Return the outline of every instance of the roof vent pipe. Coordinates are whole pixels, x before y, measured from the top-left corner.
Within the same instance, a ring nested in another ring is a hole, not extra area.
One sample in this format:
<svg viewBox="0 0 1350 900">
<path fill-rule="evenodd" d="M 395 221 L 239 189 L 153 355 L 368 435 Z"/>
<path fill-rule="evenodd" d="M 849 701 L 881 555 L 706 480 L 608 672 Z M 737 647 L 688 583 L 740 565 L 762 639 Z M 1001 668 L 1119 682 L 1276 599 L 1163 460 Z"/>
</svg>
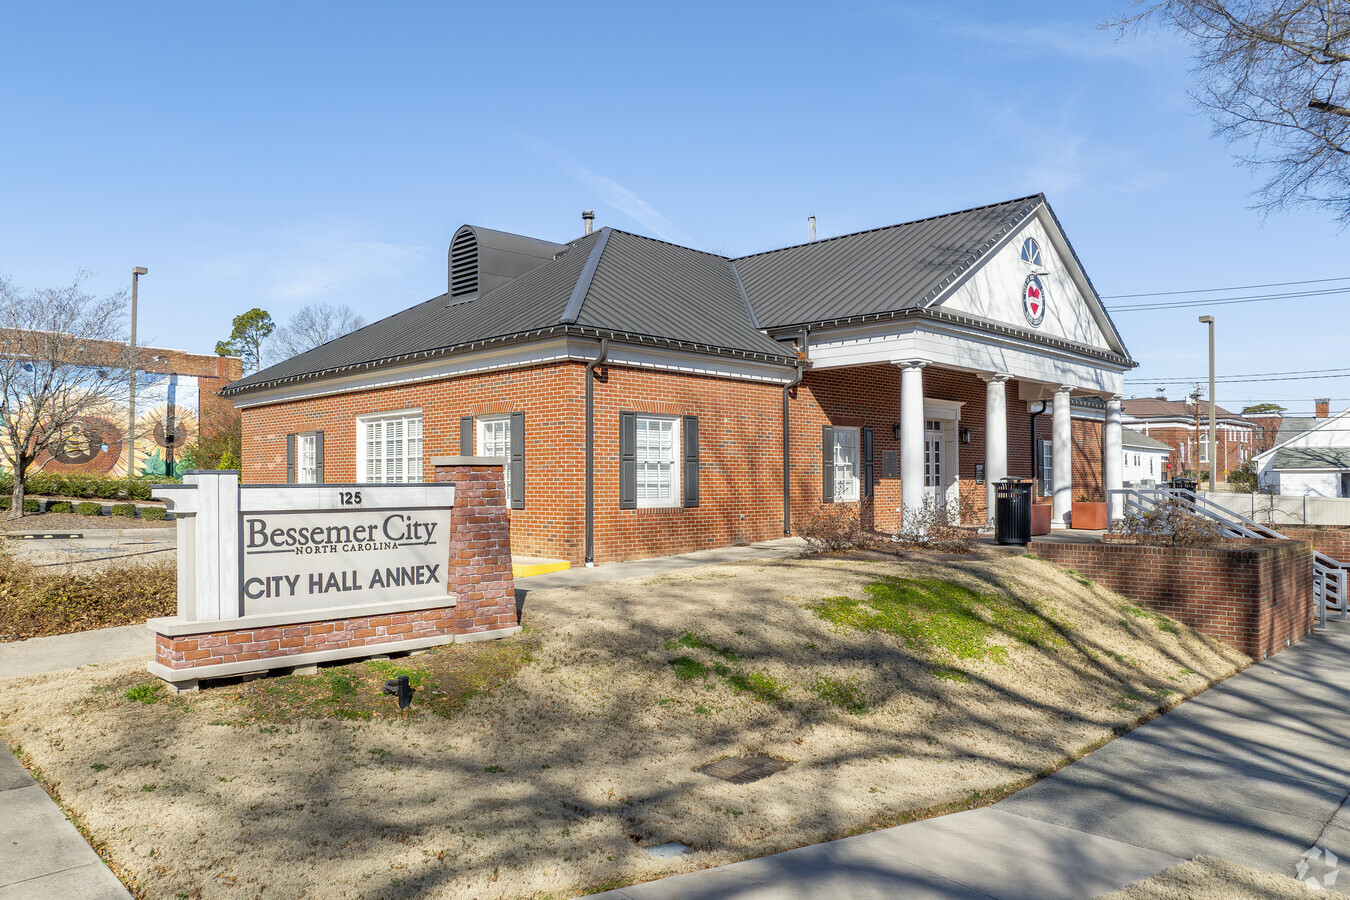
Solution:
<svg viewBox="0 0 1350 900">
<path fill-rule="evenodd" d="M 584 227 L 584 234 L 589 235 L 592 233 L 595 214 L 593 210 L 582 210 L 582 216 Z"/>
</svg>

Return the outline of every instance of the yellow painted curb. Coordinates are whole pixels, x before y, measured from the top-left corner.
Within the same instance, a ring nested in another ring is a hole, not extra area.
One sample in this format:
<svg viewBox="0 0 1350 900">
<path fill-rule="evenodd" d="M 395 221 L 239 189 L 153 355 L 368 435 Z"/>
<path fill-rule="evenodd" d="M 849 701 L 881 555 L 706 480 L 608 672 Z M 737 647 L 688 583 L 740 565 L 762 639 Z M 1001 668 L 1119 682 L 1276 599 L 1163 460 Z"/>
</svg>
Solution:
<svg viewBox="0 0 1350 900">
<path fill-rule="evenodd" d="M 562 560 L 550 560 L 545 562 L 528 564 L 520 563 L 512 563 L 513 577 L 521 578 L 567 570 L 571 567 L 569 562 Z"/>
</svg>

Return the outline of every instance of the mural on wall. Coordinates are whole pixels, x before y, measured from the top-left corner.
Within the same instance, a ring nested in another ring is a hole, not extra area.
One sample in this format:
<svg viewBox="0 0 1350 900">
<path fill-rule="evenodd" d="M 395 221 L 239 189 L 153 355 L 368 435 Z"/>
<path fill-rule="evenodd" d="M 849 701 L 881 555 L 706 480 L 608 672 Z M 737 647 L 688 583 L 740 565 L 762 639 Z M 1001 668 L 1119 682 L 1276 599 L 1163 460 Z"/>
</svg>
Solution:
<svg viewBox="0 0 1350 900">
<path fill-rule="evenodd" d="M 40 460 L 36 468 L 53 473 L 84 472 L 97 475 L 124 477 L 130 472 L 137 476 L 177 476 L 192 463 L 186 457 L 186 448 L 197 440 L 199 411 L 198 379 L 194 376 L 142 372 L 137 382 L 136 459 L 127 460 L 130 444 L 127 440 L 128 408 L 126 404 L 109 404 L 76 421 L 65 441 Z"/>
</svg>

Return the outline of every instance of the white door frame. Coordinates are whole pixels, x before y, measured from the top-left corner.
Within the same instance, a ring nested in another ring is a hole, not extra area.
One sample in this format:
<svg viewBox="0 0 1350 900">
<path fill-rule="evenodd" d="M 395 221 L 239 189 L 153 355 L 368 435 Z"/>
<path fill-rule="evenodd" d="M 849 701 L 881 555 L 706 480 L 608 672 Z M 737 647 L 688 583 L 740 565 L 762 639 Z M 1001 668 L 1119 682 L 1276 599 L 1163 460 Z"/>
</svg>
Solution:
<svg viewBox="0 0 1350 900">
<path fill-rule="evenodd" d="M 924 419 L 940 421 L 942 425 L 942 481 L 940 499 L 950 506 L 954 504 L 959 508 L 959 442 L 960 412 L 964 402 L 924 398 Z"/>
</svg>

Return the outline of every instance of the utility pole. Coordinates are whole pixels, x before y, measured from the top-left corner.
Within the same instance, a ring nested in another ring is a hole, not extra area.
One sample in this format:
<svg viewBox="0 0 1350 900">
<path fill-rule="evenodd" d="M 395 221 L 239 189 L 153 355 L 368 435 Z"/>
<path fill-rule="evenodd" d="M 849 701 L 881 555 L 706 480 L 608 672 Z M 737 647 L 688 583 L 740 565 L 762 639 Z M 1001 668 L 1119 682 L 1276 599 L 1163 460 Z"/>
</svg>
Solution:
<svg viewBox="0 0 1350 900">
<path fill-rule="evenodd" d="M 1208 438 L 1210 473 L 1209 483 L 1211 491 L 1217 490 L 1217 458 L 1216 435 L 1215 406 L 1215 320 L 1213 316 L 1199 316 L 1199 322 L 1208 325 L 1209 349 L 1209 397 L 1208 420 Z"/>
<path fill-rule="evenodd" d="M 136 432 L 136 385 L 138 368 L 137 359 L 137 337 L 136 333 L 137 319 L 138 277 L 149 273 L 146 267 L 135 267 L 132 271 L 131 309 L 130 320 L 129 365 L 130 369 L 129 387 L 128 426 L 127 432 L 128 448 L 127 479 L 134 477 Z"/>
</svg>

